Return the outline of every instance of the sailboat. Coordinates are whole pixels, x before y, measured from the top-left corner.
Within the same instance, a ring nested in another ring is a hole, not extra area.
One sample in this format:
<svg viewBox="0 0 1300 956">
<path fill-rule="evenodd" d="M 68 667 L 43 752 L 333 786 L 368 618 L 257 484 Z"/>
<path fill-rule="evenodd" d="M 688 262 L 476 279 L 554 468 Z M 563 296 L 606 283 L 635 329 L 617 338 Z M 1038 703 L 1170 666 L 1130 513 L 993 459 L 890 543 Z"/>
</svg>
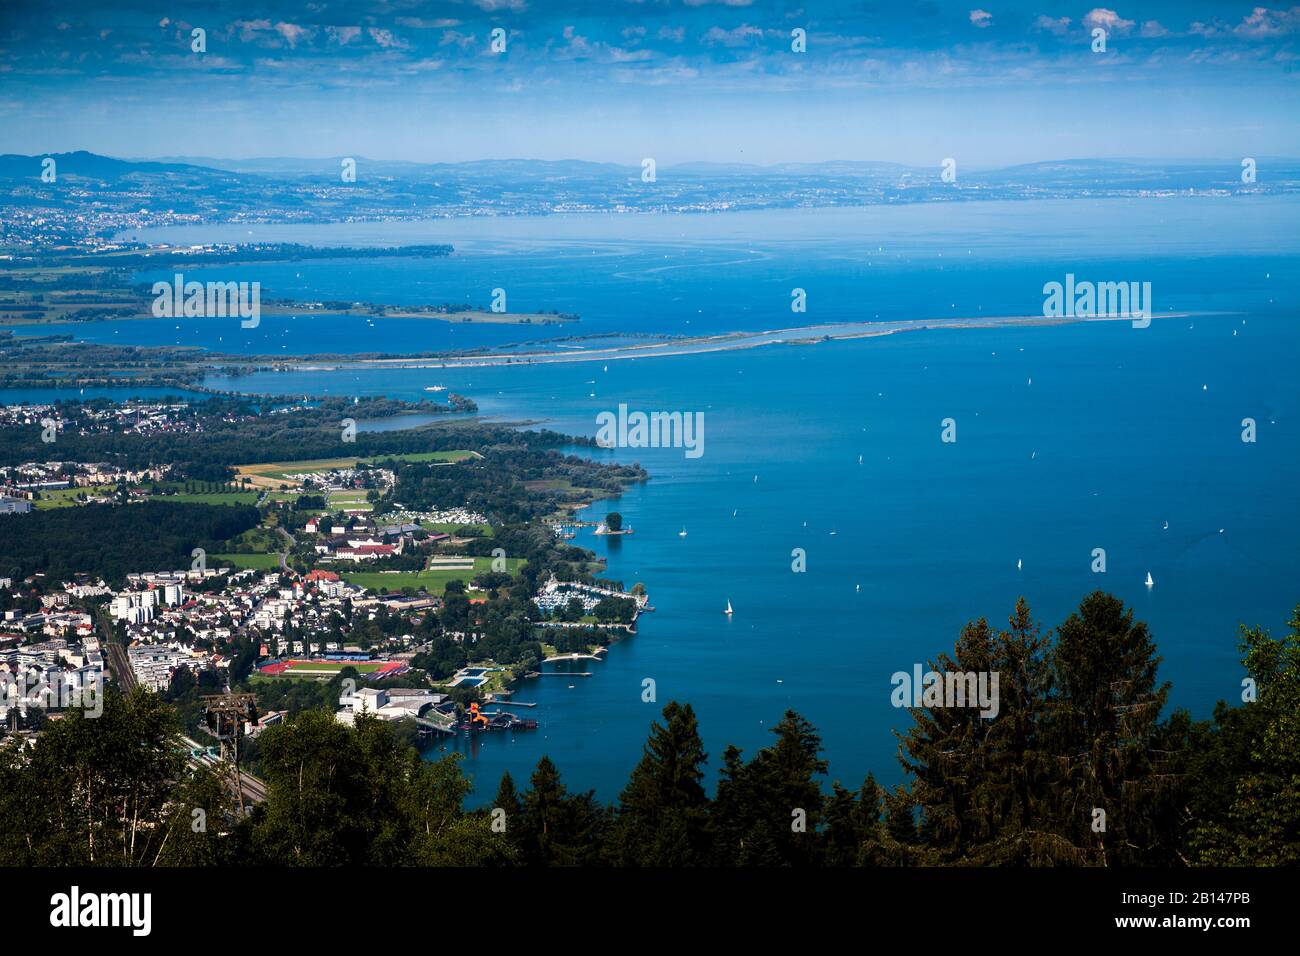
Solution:
<svg viewBox="0 0 1300 956">
<path fill-rule="evenodd" d="M 1168 530 L 1169 526 L 1169 522 L 1165 519 L 1163 527 L 1164 530 Z"/>
<path fill-rule="evenodd" d="M 687 536 L 687 532 L 684 526 L 683 528 L 678 534 L 679 537 L 685 537 Z"/>
<path fill-rule="evenodd" d="M 725 607 L 724 614 L 728 616 L 733 615 L 733 609 L 728 598 L 726 609 Z"/>
<path fill-rule="evenodd" d="M 1022 559 L 1018 559 L 1017 562 L 1017 570 L 1021 570 L 1022 568 Z"/>
<path fill-rule="evenodd" d="M 1154 583 L 1152 576 L 1150 572 L 1148 572 L 1146 577 L 1145 586 L 1149 589 L 1153 587 Z"/>
</svg>

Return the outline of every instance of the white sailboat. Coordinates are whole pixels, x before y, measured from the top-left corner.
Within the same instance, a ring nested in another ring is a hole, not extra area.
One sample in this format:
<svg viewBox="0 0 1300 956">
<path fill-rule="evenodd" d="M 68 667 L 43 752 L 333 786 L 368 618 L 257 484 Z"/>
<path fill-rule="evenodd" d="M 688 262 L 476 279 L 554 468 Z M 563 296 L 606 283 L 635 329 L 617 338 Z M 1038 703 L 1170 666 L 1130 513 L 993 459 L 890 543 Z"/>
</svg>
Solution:
<svg viewBox="0 0 1300 956">
<path fill-rule="evenodd" d="M 679 537 L 687 537 L 687 531 L 683 525 L 682 530 L 678 534 Z"/>
<path fill-rule="evenodd" d="M 1017 570 L 1021 570 L 1022 568 L 1022 559 L 1018 559 L 1017 562 Z"/>
<path fill-rule="evenodd" d="M 728 616 L 734 615 L 733 609 L 729 600 L 728 599 L 724 614 Z"/>
<path fill-rule="evenodd" d="M 1146 577 L 1145 586 L 1149 589 L 1153 587 L 1154 583 L 1152 576 L 1150 572 L 1148 572 Z"/>
</svg>

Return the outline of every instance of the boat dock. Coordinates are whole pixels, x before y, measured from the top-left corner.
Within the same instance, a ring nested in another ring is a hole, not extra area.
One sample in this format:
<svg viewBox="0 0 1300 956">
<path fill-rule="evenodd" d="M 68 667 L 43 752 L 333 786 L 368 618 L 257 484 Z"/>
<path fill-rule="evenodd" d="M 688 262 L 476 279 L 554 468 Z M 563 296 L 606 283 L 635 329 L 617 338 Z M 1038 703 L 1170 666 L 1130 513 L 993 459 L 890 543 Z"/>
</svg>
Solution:
<svg viewBox="0 0 1300 956">
<path fill-rule="evenodd" d="M 534 671 L 524 674 L 526 678 L 550 676 L 553 677 L 588 677 L 592 676 L 592 672 L 573 672 L 561 671 L 545 672 Z M 516 705 L 512 701 L 512 706 Z"/>
</svg>

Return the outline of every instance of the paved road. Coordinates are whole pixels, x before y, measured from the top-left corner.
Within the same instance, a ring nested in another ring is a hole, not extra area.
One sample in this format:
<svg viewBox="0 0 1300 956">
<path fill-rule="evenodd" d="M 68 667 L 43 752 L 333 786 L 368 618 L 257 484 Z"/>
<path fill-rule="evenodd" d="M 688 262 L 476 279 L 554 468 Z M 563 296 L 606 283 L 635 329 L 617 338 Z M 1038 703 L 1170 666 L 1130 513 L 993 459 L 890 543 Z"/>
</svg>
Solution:
<svg viewBox="0 0 1300 956">
<path fill-rule="evenodd" d="M 288 541 L 288 546 L 284 552 L 280 553 L 280 560 L 281 568 L 284 573 L 290 573 L 291 570 L 287 563 L 287 556 L 296 544 L 296 539 L 286 530 L 282 527 L 277 527 L 277 531 Z"/>
</svg>

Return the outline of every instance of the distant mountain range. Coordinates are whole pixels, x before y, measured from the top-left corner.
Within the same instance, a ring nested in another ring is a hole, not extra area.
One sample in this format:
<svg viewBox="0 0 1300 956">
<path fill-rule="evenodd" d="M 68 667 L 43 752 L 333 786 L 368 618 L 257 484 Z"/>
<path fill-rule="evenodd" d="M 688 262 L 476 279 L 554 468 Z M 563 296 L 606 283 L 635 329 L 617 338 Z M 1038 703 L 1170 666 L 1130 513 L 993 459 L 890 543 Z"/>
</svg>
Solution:
<svg viewBox="0 0 1300 956">
<path fill-rule="evenodd" d="M 323 177 L 337 181 L 345 157 L 225 159 L 179 156 L 150 159 L 120 159 L 83 151 L 34 155 L 0 154 L 0 179 L 39 179 L 43 158 L 54 157 L 60 174 L 108 183 L 134 178 L 165 176 L 233 182 L 242 177 L 295 179 Z M 958 168 L 958 184 L 963 180 L 992 184 L 1026 183 L 1060 185 L 1101 182 L 1142 184 L 1145 188 L 1215 188 L 1241 184 L 1242 159 L 1062 159 L 996 168 Z M 355 160 L 359 175 L 412 180 L 592 180 L 640 178 L 641 166 L 573 160 L 482 160 L 454 163 L 428 163 L 349 157 Z M 857 179 L 874 181 L 939 180 L 941 164 L 928 167 L 876 161 L 834 160 L 814 163 L 757 164 L 693 162 L 657 167 L 658 179 L 722 180 L 787 179 Z M 1257 185 L 1300 179 L 1300 158 L 1256 157 Z"/>
<path fill-rule="evenodd" d="M 48 155 L 0 155 L 0 182 L 6 187 L 0 206 L 9 237 L 32 242 L 110 235 L 119 230 L 183 222 L 319 222 L 340 220 L 417 219 L 471 215 L 536 215 L 569 212 L 720 212 L 739 209 L 852 206 L 939 201 L 1104 197 L 1190 193 L 1222 195 L 1300 193 L 1300 159 L 1255 157 L 1255 180 L 1243 181 L 1242 159 L 1068 159 L 992 169 L 967 169 L 957 163 L 955 181 L 945 181 L 940 162 L 924 167 L 884 162 L 843 160 L 769 165 L 694 162 L 656 168 L 654 182 L 643 181 L 641 166 L 580 161 L 500 160 L 428 164 L 355 157 L 355 181 L 344 181 L 344 157 L 229 160 L 192 157 L 128 160 L 81 151 Z M 41 179 L 47 158 L 54 160 L 55 182 Z"/>
</svg>

